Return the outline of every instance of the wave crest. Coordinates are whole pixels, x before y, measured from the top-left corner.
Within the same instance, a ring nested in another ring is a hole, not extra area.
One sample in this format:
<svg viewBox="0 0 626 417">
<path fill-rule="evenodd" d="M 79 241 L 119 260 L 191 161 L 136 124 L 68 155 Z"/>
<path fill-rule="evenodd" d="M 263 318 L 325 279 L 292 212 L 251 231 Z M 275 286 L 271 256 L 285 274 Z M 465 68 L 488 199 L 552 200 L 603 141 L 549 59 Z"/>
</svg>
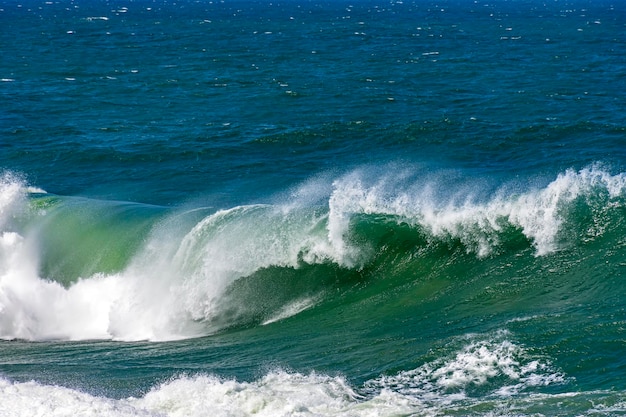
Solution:
<svg viewBox="0 0 626 417">
<path fill-rule="evenodd" d="M 567 170 L 543 187 L 500 186 L 485 190 L 476 183 L 422 176 L 406 171 L 378 176 L 358 170 L 333 181 L 313 180 L 294 191 L 289 198 L 276 204 L 252 205 L 216 211 L 201 209 L 172 213 L 136 205 L 108 203 L 59 197 L 28 196 L 23 182 L 7 174 L 0 181 L 0 337 L 6 339 L 77 339 L 166 340 L 201 336 L 232 327 L 275 323 L 325 302 L 328 290 L 369 271 L 393 271 L 399 262 L 407 268 L 414 268 L 413 260 L 422 256 L 450 256 L 450 250 L 431 250 L 441 246 L 477 255 L 478 261 L 503 251 L 533 248 L 536 256 L 545 256 L 572 245 L 601 237 L 622 212 L 610 212 L 625 205 L 626 179 L 625 174 L 612 175 L 596 166 L 578 171 Z M 75 265 L 109 265 L 108 270 L 96 270 L 67 281 L 52 265 L 71 258 Z"/>
<path fill-rule="evenodd" d="M 423 184 L 415 183 L 400 189 L 388 187 L 389 179 L 384 178 L 367 185 L 361 174 L 352 174 L 336 181 L 329 203 L 329 240 L 344 263 L 354 265 L 360 249 L 350 246 L 348 241 L 350 220 L 355 214 L 381 214 L 395 216 L 399 222 L 406 222 L 425 231 L 430 238 L 442 240 L 457 239 L 464 244 L 468 252 L 474 252 L 480 257 L 488 256 L 500 245 L 502 232 L 510 227 L 517 228 L 530 240 L 539 256 L 548 254 L 560 249 L 559 240 L 567 232 L 564 227 L 571 219 L 570 214 L 578 200 L 582 200 L 593 210 L 600 211 L 613 203 L 622 204 L 626 186 L 625 174 L 612 175 L 598 168 L 593 167 L 577 171 L 567 170 L 543 188 L 536 188 L 519 193 L 511 193 L 507 187 L 495 190 L 490 197 L 480 200 L 476 196 L 485 192 L 472 186 L 450 193 L 448 184 L 441 181 L 430 181 Z"/>
</svg>

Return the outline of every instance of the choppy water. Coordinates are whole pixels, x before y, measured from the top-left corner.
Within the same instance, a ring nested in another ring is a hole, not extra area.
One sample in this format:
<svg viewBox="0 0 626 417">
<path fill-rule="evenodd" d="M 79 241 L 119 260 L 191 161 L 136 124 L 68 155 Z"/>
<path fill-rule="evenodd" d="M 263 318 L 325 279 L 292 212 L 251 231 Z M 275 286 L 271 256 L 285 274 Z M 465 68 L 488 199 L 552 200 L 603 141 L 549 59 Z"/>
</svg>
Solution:
<svg viewBox="0 0 626 417">
<path fill-rule="evenodd" d="M 553 1 L 358 1 L 123 1 L 94 3 L 4 0 L 0 10 L 0 416 L 163 416 L 622 415 L 626 410 L 625 214 L 626 210 L 626 6 L 620 2 Z"/>
</svg>

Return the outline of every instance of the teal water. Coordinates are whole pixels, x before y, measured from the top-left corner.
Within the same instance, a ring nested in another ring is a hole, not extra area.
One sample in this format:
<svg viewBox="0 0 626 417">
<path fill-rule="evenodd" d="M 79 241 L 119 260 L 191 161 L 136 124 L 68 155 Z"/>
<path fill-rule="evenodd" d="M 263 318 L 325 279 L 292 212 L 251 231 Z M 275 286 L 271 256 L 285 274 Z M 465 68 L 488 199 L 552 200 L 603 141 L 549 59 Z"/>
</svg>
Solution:
<svg viewBox="0 0 626 417">
<path fill-rule="evenodd" d="M 0 1 L 0 416 L 387 416 L 458 415 L 523 416 L 620 415 L 626 413 L 625 308 L 626 113 L 625 8 L 620 2 L 552 1 L 327 1 L 156 1 L 74 2 Z"/>
</svg>

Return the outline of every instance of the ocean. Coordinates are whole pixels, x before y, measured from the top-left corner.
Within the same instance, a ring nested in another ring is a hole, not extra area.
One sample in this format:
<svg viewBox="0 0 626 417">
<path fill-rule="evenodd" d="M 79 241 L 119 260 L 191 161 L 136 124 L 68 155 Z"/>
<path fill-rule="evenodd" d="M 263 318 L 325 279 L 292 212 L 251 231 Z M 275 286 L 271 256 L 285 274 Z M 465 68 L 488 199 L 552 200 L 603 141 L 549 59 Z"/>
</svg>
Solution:
<svg viewBox="0 0 626 417">
<path fill-rule="evenodd" d="M 0 416 L 196 417 L 203 416 L 618 416 L 626 411 L 626 2 L 609 0 L 0 0 Z"/>
</svg>

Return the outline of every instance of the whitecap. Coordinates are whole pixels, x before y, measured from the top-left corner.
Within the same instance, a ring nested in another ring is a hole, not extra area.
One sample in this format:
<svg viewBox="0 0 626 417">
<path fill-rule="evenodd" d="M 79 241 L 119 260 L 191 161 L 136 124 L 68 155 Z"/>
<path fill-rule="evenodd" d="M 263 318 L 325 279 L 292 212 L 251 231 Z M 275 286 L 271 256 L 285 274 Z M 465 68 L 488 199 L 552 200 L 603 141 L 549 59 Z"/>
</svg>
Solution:
<svg viewBox="0 0 626 417">
<path fill-rule="evenodd" d="M 449 189 L 444 180 L 424 179 L 413 185 L 402 181 L 402 174 L 385 176 L 372 180 L 358 170 L 337 180 L 329 202 L 328 240 L 339 263 L 352 267 L 363 262 L 363 250 L 348 244 L 350 219 L 357 214 L 381 214 L 398 216 L 399 220 L 419 226 L 434 238 L 445 239 L 449 237 L 461 240 L 469 252 L 475 252 L 480 258 L 489 255 L 500 245 L 501 232 L 508 224 L 518 228 L 532 242 L 537 256 L 547 255 L 560 249 L 560 237 L 567 220 L 566 210 L 578 199 L 606 192 L 609 199 L 617 199 L 626 193 L 626 174 L 612 175 L 595 166 L 577 171 L 567 170 L 543 188 L 532 189 L 514 195 L 503 188 L 487 200 L 477 199 L 472 185 L 468 189 L 460 188 L 455 194 L 452 190 L 446 197 L 437 195 L 436 189 Z"/>
<path fill-rule="evenodd" d="M 524 348 L 507 340 L 509 333 L 501 332 L 494 335 L 469 335 L 466 339 L 467 344 L 459 350 L 424 364 L 413 370 L 403 371 L 391 376 L 382 375 L 365 382 L 361 387 L 354 387 L 344 376 L 331 376 L 313 372 L 307 374 L 276 369 L 255 380 L 243 381 L 206 374 L 176 376 L 155 386 L 143 396 L 115 399 L 95 395 L 56 385 L 47 385 L 36 382 L 14 382 L 0 377 L 0 401 L 6 414 L 15 417 L 38 415 L 71 415 L 113 417 L 240 416 L 360 417 L 402 415 L 440 415 L 452 412 L 456 415 L 474 415 L 477 407 L 484 412 L 500 410 L 507 404 L 515 402 L 518 412 L 551 401 L 559 403 L 564 398 L 580 398 L 580 403 L 588 404 L 586 396 L 596 396 L 592 406 L 594 410 L 623 411 L 623 402 L 602 399 L 607 393 L 575 393 L 567 392 L 552 394 L 524 393 L 536 387 L 562 385 L 565 378 L 549 364 L 528 354 Z M 487 385 L 496 380 L 500 381 L 489 396 L 468 397 L 463 390 L 475 385 Z"/>
</svg>

